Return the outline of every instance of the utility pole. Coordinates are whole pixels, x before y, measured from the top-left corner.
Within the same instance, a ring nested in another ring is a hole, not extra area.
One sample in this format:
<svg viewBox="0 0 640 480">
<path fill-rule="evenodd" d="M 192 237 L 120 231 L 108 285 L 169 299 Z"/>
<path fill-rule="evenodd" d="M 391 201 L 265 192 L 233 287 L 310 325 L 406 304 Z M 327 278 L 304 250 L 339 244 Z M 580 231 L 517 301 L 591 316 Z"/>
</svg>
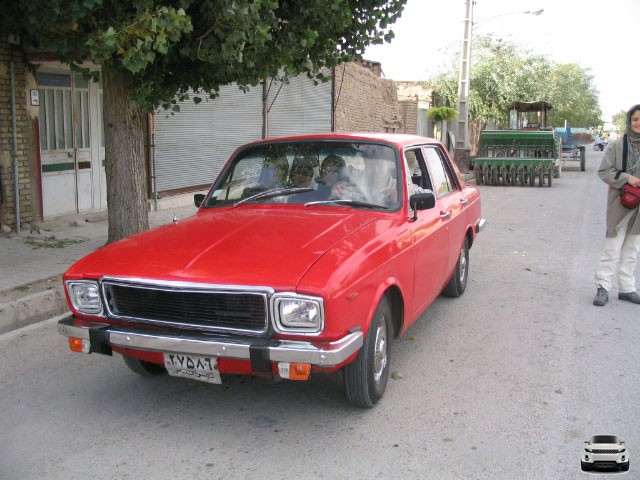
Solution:
<svg viewBox="0 0 640 480">
<path fill-rule="evenodd" d="M 456 138 L 456 151 L 455 158 L 457 163 L 464 170 L 468 170 L 469 152 L 469 130 L 468 126 L 469 108 L 470 84 L 471 52 L 473 21 L 473 8 L 476 0 L 466 0 L 466 10 L 464 24 L 464 32 L 460 65 L 459 74 L 458 97 L 458 116 Z"/>
</svg>

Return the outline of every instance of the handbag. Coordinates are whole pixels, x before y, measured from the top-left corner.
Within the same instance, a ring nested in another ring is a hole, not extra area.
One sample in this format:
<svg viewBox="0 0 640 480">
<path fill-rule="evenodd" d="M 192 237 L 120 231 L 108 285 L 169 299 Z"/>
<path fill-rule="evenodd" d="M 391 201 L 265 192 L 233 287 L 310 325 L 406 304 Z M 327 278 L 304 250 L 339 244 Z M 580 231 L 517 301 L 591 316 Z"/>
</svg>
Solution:
<svg viewBox="0 0 640 480">
<path fill-rule="evenodd" d="M 636 208 L 640 202 L 640 187 L 634 187 L 626 182 L 622 188 L 620 194 L 620 202 L 625 208 L 632 209 Z M 625 134 L 623 138 L 623 145 L 622 168 L 617 174 L 615 178 L 617 179 L 622 173 L 626 171 L 628 150 L 627 143 L 627 135 Z"/>
<path fill-rule="evenodd" d="M 620 201 L 623 206 L 629 209 L 633 209 L 637 207 L 640 202 L 640 187 L 634 187 L 627 183 L 623 187 L 621 190 Z"/>
</svg>

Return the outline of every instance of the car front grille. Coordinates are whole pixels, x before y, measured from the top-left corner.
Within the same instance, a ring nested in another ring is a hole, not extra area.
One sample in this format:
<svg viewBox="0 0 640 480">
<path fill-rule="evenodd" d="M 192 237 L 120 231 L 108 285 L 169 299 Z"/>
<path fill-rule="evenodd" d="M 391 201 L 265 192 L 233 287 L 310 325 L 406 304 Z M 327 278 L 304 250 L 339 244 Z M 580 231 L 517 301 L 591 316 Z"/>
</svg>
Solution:
<svg viewBox="0 0 640 480">
<path fill-rule="evenodd" d="M 267 332 L 267 291 L 250 291 L 233 288 L 181 283 L 157 283 L 128 281 L 105 279 L 102 283 L 102 290 L 109 317 L 114 319 L 182 328 L 219 332 L 236 332 L 252 334 L 261 334 Z"/>
<path fill-rule="evenodd" d="M 595 449 L 591 451 L 596 454 L 615 454 L 619 453 L 617 449 Z"/>
</svg>

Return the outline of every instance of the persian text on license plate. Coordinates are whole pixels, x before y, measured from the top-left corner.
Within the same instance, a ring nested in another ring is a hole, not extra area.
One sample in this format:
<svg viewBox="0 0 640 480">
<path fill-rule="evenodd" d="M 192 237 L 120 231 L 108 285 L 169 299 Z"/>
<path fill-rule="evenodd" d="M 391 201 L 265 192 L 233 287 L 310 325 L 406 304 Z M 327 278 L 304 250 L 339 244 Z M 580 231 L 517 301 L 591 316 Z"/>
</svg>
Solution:
<svg viewBox="0 0 640 480">
<path fill-rule="evenodd" d="M 221 384 L 221 379 L 217 364 L 217 357 L 211 356 L 189 355 L 184 354 L 164 353 L 164 364 L 169 375 L 203 381 L 210 383 Z"/>
</svg>

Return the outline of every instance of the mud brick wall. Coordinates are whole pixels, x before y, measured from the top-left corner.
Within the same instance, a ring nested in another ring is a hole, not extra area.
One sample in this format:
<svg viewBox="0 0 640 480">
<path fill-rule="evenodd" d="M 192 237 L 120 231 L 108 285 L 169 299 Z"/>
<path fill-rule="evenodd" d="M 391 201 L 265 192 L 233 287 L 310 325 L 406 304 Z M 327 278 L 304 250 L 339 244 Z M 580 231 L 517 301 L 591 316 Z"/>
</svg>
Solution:
<svg viewBox="0 0 640 480">
<path fill-rule="evenodd" d="M 18 185 L 21 225 L 31 223 L 32 217 L 31 147 L 32 136 L 31 129 L 31 121 L 28 116 L 27 109 L 27 91 L 26 84 L 27 70 L 20 46 L 11 46 L 4 39 L 0 44 L 0 225 L 16 229 L 14 168 L 13 151 L 13 133 L 11 95 L 11 65 L 13 61 L 13 71 L 16 117 L 16 130 L 18 169 Z"/>
<path fill-rule="evenodd" d="M 403 133 L 414 134 L 417 132 L 418 112 L 418 100 L 399 100 L 399 106 L 400 112 L 404 126 L 404 130 Z"/>
<path fill-rule="evenodd" d="M 414 109 L 416 112 L 410 113 L 410 106 L 401 106 L 398 100 L 396 86 L 394 81 L 380 77 L 380 67 L 375 64 L 352 62 L 336 67 L 334 77 L 334 131 L 339 132 L 357 131 L 368 132 L 416 133 L 416 126 L 417 104 Z"/>
</svg>

